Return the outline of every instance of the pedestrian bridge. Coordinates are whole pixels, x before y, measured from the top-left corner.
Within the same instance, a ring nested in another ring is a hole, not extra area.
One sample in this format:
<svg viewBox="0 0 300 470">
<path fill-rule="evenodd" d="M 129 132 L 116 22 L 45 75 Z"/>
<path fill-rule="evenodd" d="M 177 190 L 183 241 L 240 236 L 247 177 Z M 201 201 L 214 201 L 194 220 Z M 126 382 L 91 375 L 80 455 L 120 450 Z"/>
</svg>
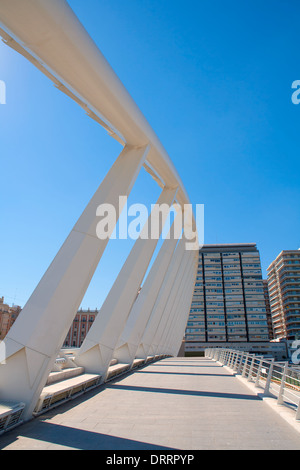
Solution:
<svg viewBox="0 0 300 470">
<path fill-rule="evenodd" d="M 0 449 L 5 450 L 57 450 L 61 449 L 106 450 L 134 450 L 166 451 L 182 450 L 237 449 L 300 450 L 300 423 L 295 420 L 295 412 L 287 407 L 278 404 L 274 398 L 263 399 L 263 388 L 256 389 L 244 378 L 220 362 L 208 357 L 202 358 L 177 358 L 165 358 L 147 364 L 112 380 L 64 404 L 45 413 L 7 433 L 0 436 Z"/>
<path fill-rule="evenodd" d="M 229 351 L 209 351 L 206 358 L 189 359 L 177 357 L 185 330 L 197 271 L 198 243 L 195 219 L 182 181 L 160 141 L 99 50 L 65 0 L 0 0 L 0 34 L 6 44 L 25 57 L 122 145 L 121 153 L 89 202 L 0 346 L 0 444 L 2 449 L 177 449 L 232 448 L 299 449 L 298 420 L 290 421 L 272 410 L 257 392 L 236 379 L 242 369 L 242 379 L 255 373 L 260 382 L 266 382 L 265 390 L 270 393 L 274 366 L 264 367 L 253 359 Z M 157 203 L 128 256 L 83 343 L 78 351 L 62 351 L 62 345 L 137 177 L 142 168 L 149 173 L 162 190 Z M 115 217 L 107 232 L 99 231 L 99 217 L 108 206 L 115 208 Z M 172 208 L 175 220 L 155 257 L 155 251 Z M 277 406 L 295 414 L 285 403 L 284 386 L 280 385 Z M 156 229 L 156 237 L 149 236 L 149 227 Z M 285 384 L 287 369 L 283 368 L 282 383 Z"/>
<path fill-rule="evenodd" d="M 33 64 L 61 91 L 73 100 L 120 144 L 121 152 L 76 223 L 0 346 L 0 427 L 5 430 L 15 425 L 21 419 L 26 420 L 65 398 L 71 397 L 107 381 L 121 370 L 131 369 L 154 358 L 177 355 L 184 333 L 193 291 L 198 259 L 198 243 L 195 220 L 185 188 L 170 158 L 151 127 L 90 36 L 65 0 L 1 0 L 0 5 L 0 35 L 6 44 Z M 64 354 L 61 349 L 71 325 L 137 178 L 141 170 L 147 171 L 161 189 L 161 193 L 92 325 L 75 357 Z M 169 220 L 167 235 L 162 236 Z"/>
</svg>

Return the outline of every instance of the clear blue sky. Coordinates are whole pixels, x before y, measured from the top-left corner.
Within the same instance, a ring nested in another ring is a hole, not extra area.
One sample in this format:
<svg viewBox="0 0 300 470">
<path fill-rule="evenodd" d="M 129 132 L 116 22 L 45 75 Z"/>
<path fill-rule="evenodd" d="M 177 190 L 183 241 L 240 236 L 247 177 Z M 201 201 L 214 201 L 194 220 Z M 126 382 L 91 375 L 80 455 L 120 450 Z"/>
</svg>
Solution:
<svg viewBox="0 0 300 470">
<path fill-rule="evenodd" d="M 292 81 L 300 79 L 299 34 L 299 0 L 229 1 L 187 0 L 69 0 L 70 4 L 153 127 L 174 163 L 186 187 L 192 204 L 205 204 L 205 243 L 256 242 L 260 252 L 264 278 L 267 267 L 282 249 L 296 249 L 300 247 L 299 208 L 300 204 L 299 163 L 300 107 L 291 103 Z M 0 209 L 1 219 L 0 242 L 0 293 L 10 303 L 24 305 L 87 203 L 121 150 L 120 145 L 112 139 L 73 102 L 57 90 L 48 79 L 22 57 L 1 43 L 0 48 L 0 79 L 5 81 L 7 89 L 7 105 L 0 105 Z M 100 306 L 129 250 L 131 242 L 111 242 L 83 302 L 83 306 L 93 308 Z M 131 198 L 135 202 L 155 202 L 160 191 L 146 173 L 140 176 Z"/>
</svg>

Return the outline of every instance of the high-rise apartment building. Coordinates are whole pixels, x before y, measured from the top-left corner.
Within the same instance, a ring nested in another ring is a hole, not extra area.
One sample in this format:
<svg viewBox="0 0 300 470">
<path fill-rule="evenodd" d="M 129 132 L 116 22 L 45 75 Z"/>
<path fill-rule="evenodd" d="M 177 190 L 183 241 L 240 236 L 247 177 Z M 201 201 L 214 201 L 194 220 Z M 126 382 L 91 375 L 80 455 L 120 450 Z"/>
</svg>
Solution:
<svg viewBox="0 0 300 470">
<path fill-rule="evenodd" d="M 197 349 L 197 344 L 204 343 L 209 347 L 209 343 L 221 344 L 226 343 L 232 343 L 269 342 L 269 336 L 263 287 L 260 257 L 256 244 L 243 244 L 205 245 L 199 250 L 199 259 L 197 277 L 185 336 L 186 350 Z"/>
<path fill-rule="evenodd" d="M 273 327 L 271 311 L 269 294 L 268 285 L 268 280 L 264 278 L 263 283 L 264 296 L 266 308 L 266 312 L 268 327 L 270 340 L 273 340 L 274 338 Z"/>
<path fill-rule="evenodd" d="M 275 339 L 280 339 L 284 338 L 288 340 L 293 340 L 300 339 L 300 250 L 283 250 L 268 267 L 268 284 L 271 310 L 274 334 Z"/>
</svg>

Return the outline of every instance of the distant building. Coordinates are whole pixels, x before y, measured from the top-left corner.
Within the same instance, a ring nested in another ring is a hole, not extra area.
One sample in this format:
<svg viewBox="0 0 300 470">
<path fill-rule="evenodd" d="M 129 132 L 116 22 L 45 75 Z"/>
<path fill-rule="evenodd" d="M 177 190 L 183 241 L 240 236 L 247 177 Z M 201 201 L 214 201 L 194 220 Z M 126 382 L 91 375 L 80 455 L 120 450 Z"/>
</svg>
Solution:
<svg viewBox="0 0 300 470">
<path fill-rule="evenodd" d="M 261 268 L 260 255 L 255 243 L 248 244 L 227 244 L 205 245 L 199 250 L 198 269 L 192 301 L 185 336 L 185 355 L 196 355 L 209 347 L 227 347 L 265 354 L 273 354 L 273 348 L 278 350 L 283 347 L 270 342 Z"/>
<path fill-rule="evenodd" d="M 268 280 L 263 280 L 263 285 L 264 295 L 266 310 L 267 319 L 269 334 L 270 340 L 273 340 L 274 338 L 273 327 L 271 311 L 269 295 L 268 286 Z"/>
<path fill-rule="evenodd" d="M 275 339 L 285 339 L 289 341 L 300 339 L 300 250 L 283 250 L 268 267 L 268 287 L 269 291 L 271 312 Z"/>
<path fill-rule="evenodd" d="M 85 338 L 87 333 L 92 325 L 98 312 L 98 309 L 92 310 L 82 310 L 82 309 L 77 312 L 67 336 L 64 342 L 63 347 L 73 347 L 77 348 L 80 347 Z"/>
<path fill-rule="evenodd" d="M 96 317 L 98 310 L 84 310 L 80 309 L 77 313 L 70 328 L 67 336 L 64 342 L 63 347 L 80 347 Z M 11 327 L 21 311 L 21 307 L 16 305 L 10 306 L 4 302 L 4 297 L 0 297 L 0 341 L 4 339 Z"/>
<path fill-rule="evenodd" d="M 10 306 L 9 305 L 4 303 L 4 297 L 0 297 L 0 340 L 3 340 L 8 332 L 21 311 L 21 307 L 16 305 Z"/>
</svg>

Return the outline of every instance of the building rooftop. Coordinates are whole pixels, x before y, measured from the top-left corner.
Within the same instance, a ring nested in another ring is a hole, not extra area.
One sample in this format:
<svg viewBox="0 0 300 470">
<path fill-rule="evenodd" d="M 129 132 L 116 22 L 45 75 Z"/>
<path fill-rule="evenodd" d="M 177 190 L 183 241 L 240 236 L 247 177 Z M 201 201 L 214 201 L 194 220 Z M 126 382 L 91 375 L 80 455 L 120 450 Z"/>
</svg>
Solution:
<svg viewBox="0 0 300 470">
<path fill-rule="evenodd" d="M 229 250 L 236 249 L 241 250 L 245 249 L 250 251 L 253 250 L 253 251 L 257 250 L 256 243 L 228 243 L 226 244 L 205 244 L 201 247 L 199 251 L 203 251 L 214 250 L 214 251 L 221 250 Z"/>
<path fill-rule="evenodd" d="M 277 262 L 280 258 L 286 254 L 298 254 L 296 255 L 300 256 L 300 248 L 292 250 L 282 250 L 273 261 L 272 261 L 267 269 L 267 271 L 268 271 L 273 268 L 273 267 Z"/>
</svg>

